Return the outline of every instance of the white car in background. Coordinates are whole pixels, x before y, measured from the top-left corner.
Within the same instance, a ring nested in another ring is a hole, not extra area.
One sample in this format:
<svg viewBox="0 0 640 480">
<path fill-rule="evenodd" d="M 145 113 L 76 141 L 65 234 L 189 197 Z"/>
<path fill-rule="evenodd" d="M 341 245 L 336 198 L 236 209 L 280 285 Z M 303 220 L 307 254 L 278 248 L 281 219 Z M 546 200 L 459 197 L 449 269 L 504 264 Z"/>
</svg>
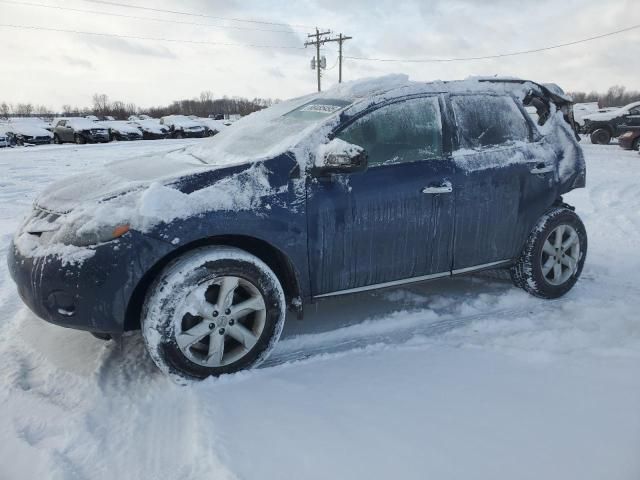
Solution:
<svg viewBox="0 0 640 480">
<path fill-rule="evenodd" d="M 168 127 L 161 125 L 157 119 L 138 119 L 127 122 L 131 125 L 139 129 L 142 133 L 144 140 L 164 139 L 169 136 L 169 131 Z"/>
<path fill-rule="evenodd" d="M 109 137 L 111 141 L 143 140 L 143 135 L 140 129 L 126 121 L 99 121 L 98 124 L 109 130 Z"/>
<path fill-rule="evenodd" d="M 200 123 L 195 121 L 184 115 L 170 115 L 160 118 L 160 124 L 168 128 L 170 136 L 173 138 L 204 138 L 207 134 L 207 129 Z"/>
</svg>

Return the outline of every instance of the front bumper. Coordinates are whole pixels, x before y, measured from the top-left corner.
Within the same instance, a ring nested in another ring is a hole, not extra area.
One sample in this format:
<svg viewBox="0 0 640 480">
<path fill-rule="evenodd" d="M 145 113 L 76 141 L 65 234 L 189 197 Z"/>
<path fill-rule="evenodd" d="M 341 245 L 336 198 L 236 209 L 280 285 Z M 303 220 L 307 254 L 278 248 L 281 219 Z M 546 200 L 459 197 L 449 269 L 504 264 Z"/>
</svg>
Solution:
<svg viewBox="0 0 640 480">
<path fill-rule="evenodd" d="M 107 143 L 111 140 L 108 134 L 104 135 L 90 134 L 92 135 L 85 135 L 85 139 L 86 139 L 88 143 Z"/>
<path fill-rule="evenodd" d="M 65 263 L 59 256 L 30 257 L 22 256 L 13 243 L 9 247 L 8 262 L 10 273 L 16 283 L 19 295 L 28 308 L 41 318 L 56 325 L 95 332 L 115 334 L 123 332 L 129 303 L 138 284 L 151 267 L 173 249 L 170 244 L 147 237 L 135 231 L 130 231 L 121 238 L 91 248 L 95 251 L 94 255 L 80 263 Z"/>
</svg>

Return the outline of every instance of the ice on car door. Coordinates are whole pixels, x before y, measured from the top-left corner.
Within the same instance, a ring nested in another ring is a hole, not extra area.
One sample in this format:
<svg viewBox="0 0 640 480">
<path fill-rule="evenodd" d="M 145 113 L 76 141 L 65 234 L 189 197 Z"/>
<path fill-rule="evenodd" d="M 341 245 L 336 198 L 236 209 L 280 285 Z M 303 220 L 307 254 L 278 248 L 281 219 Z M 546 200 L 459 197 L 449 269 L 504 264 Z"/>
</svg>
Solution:
<svg viewBox="0 0 640 480">
<path fill-rule="evenodd" d="M 346 121 L 348 126 L 337 134 L 338 138 L 363 147 L 370 157 L 367 171 L 341 175 L 332 181 L 327 179 L 310 181 L 308 188 L 309 253 L 313 293 L 317 295 L 448 271 L 450 266 L 453 219 L 453 199 L 450 193 L 437 195 L 422 192 L 428 186 L 441 184 L 453 175 L 453 164 L 443 153 L 441 114 L 437 96 L 402 99 Z"/>
<path fill-rule="evenodd" d="M 537 161 L 531 156 L 533 135 L 532 125 L 512 97 L 486 94 L 451 95 L 450 100 L 457 126 L 458 147 L 454 154 L 454 160 L 457 168 L 456 213 L 453 269 L 457 270 L 513 258 L 519 253 L 531 227 L 532 219 L 537 219 L 554 200 L 555 191 L 546 179 L 533 178 L 531 162 Z"/>
</svg>

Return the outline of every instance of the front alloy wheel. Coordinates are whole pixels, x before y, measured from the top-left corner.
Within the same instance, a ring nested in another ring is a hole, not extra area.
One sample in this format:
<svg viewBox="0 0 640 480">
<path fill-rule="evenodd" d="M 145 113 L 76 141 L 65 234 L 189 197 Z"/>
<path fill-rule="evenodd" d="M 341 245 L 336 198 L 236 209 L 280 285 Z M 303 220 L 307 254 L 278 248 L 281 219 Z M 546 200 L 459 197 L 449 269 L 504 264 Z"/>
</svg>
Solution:
<svg viewBox="0 0 640 480">
<path fill-rule="evenodd" d="M 198 379 L 232 373 L 258 365 L 265 359 L 275 345 L 283 328 L 285 316 L 285 298 L 278 278 L 268 266 L 255 256 L 234 247 L 215 246 L 200 248 L 187 253 L 170 263 L 151 286 L 143 307 L 142 332 L 149 352 L 155 363 L 163 372 L 185 379 Z"/>
</svg>

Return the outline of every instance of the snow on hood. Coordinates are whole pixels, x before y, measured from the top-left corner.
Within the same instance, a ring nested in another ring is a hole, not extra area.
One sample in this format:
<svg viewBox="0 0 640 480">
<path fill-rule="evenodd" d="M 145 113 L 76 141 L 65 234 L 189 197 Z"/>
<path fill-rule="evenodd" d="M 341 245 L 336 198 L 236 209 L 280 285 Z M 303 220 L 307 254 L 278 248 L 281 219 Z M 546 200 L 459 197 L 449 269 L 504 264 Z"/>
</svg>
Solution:
<svg viewBox="0 0 640 480">
<path fill-rule="evenodd" d="M 116 196 L 148 186 L 153 182 L 171 179 L 192 171 L 200 171 L 208 166 L 185 152 L 183 148 L 160 156 L 154 155 L 147 155 L 124 160 L 110 162 L 89 172 L 69 177 L 51 184 L 36 200 L 36 205 L 54 212 L 65 213 L 87 202 L 97 201 Z"/>
<path fill-rule="evenodd" d="M 126 134 L 131 133 L 140 134 L 140 130 L 132 125 L 125 121 L 102 121 L 97 123 L 98 124 L 110 129 Z"/>
</svg>

